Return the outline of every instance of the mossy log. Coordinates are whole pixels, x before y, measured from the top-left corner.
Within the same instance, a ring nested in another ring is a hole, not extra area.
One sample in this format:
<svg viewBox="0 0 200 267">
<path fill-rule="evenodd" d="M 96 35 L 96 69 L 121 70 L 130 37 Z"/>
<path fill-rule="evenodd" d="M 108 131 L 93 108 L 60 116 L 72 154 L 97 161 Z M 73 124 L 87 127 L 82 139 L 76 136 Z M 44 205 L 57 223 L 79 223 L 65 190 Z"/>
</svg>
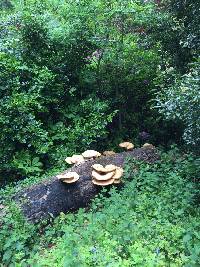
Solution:
<svg viewBox="0 0 200 267">
<path fill-rule="evenodd" d="M 72 211 L 74 211 L 81 207 L 86 207 L 94 197 L 98 194 L 101 189 L 101 187 L 93 185 L 91 177 L 92 167 L 91 167 L 94 163 L 98 163 L 104 165 L 109 164 L 113 164 L 118 166 L 123 167 L 126 157 L 131 157 L 147 161 L 148 162 L 154 162 L 158 159 L 158 155 L 155 149 L 134 149 L 133 151 L 118 153 L 112 156 L 103 156 L 97 159 L 93 160 L 89 160 L 79 165 L 75 165 L 71 168 L 66 170 L 65 172 L 71 171 L 76 172 L 80 175 L 80 179 L 76 183 L 72 184 L 66 184 L 60 181 L 56 177 L 52 177 L 49 179 L 31 187 L 20 192 L 15 196 L 15 200 L 20 206 L 27 220 L 34 222 L 39 220 L 46 219 L 51 216 L 56 217 L 62 212 L 66 213 Z"/>
</svg>

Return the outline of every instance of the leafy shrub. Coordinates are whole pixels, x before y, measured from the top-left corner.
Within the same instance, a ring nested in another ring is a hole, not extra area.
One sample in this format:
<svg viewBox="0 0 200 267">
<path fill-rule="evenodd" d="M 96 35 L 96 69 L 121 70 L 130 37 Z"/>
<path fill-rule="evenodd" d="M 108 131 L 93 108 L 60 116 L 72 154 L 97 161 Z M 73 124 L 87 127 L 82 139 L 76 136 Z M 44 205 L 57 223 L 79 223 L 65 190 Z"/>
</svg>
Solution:
<svg viewBox="0 0 200 267">
<path fill-rule="evenodd" d="M 79 75 L 86 62 L 85 58 L 93 46 L 82 33 L 65 21 L 62 23 L 56 18 L 54 13 L 44 14 L 45 5 L 32 4 L 25 6 L 24 12 L 19 12 L 3 17 L 0 29 L 3 39 L 0 48 L 0 94 L 1 98 L 0 105 L 0 124 L 1 128 L 0 139 L 1 170 L 15 171 L 23 176 L 29 174 L 35 174 L 40 172 L 67 154 L 82 150 L 84 146 L 89 145 L 106 136 L 106 128 L 115 112 L 108 107 L 107 101 L 101 101 L 90 94 L 83 95 L 79 90 Z M 53 31 L 52 26 L 56 22 L 60 32 Z"/>
<path fill-rule="evenodd" d="M 200 6 L 199 1 L 191 0 L 184 0 L 186 1 L 178 0 L 160 0 L 158 6 L 159 16 L 154 15 L 154 23 L 150 30 L 153 43 L 156 40 L 160 42 L 162 49 L 162 56 L 170 62 L 173 67 L 177 68 L 179 72 L 183 73 L 187 72 L 188 68 L 188 63 L 192 63 L 193 59 L 199 57 L 200 33 L 198 25 L 200 18 L 199 10 Z"/>
<path fill-rule="evenodd" d="M 153 6 L 148 4 L 141 4 L 138 0 L 131 3 L 118 1 L 118 3 L 102 4 L 99 8 L 102 12 L 97 14 L 93 21 L 96 31 L 94 42 L 98 48 L 93 54 L 87 55 L 88 63 L 82 74 L 83 84 L 92 91 L 95 89 L 96 94 L 103 100 L 108 99 L 112 99 L 111 106 L 113 110 L 118 110 L 118 113 L 114 120 L 112 125 L 111 138 L 116 137 L 116 133 L 121 138 L 136 138 L 140 130 L 149 129 L 154 120 L 148 102 L 152 96 L 153 81 L 156 68 L 160 61 L 160 57 L 155 44 L 150 43 L 146 29 L 152 22 L 151 18 L 153 11 Z M 110 17 L 106 16 L 110 11 Z"/>
<path fill-rule="evenodd" d="M 54 145 L 50 151 L 49 150 L 49 155 L 54 162 L 55 160 L 61 164 L 62 164 L 64 158 L 68 155 L 72 154 L 76 152 L 82 152 L 91 147 L 91 146 L 96 147 L 98 139 L 99 146 L 103 143 L 108 133 L 106 128 L 108 123 L 111 123 L 113 117 L 116 113 L 116 111 L 111 112 L 107 113 L 108 110 L 110 110 L 108 101 L 101 101 L 98 99 L 91 96 L 91 98 L 85 99 L 80 101 L 79 106 L 76 106 L 74 102 L 74 104 L 70 104 L 62 110 L 64 119 L 64 122 L 59 122 L 51 126 L 49 133 L 54 143 Z M 65 123 L 68 122 L 68 125 Z"/>
<path fill-rule="evenodd" d="M 191 73 L 186 74 L 176 81 L 173 85 L 166 88 L 159 93 L 157 99 L 157 107 L 162 115 L 164 113 L 165 118 L 173 120 L 179 120 L 183 123 L 185 128 L 183 136 L 184 141 L 189 145 L 194 148 L 198 149 L 200 142 L 200 92 L 199 88 L 200 84 L 200 66 L 198 61 L 193 67 L 190 72 Z"/>
</svg>

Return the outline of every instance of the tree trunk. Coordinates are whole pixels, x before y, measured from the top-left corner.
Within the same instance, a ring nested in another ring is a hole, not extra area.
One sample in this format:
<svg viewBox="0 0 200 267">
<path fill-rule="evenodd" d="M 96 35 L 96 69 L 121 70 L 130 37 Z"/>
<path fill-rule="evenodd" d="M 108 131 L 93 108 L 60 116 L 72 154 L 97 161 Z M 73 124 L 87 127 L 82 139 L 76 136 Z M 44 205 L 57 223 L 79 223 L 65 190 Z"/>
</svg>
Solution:
<svg viewBox="0 0 200 267">
<path fill-rule="evenodd" d="M 81 207 L 86 207 L 90 203 L 91 199 L 95 197 L 100 191 L 102 187 L 96 186 L 92 183 L 91 175 L 92 169 L 92 164 L 97 163 L 104 165 L 109 164 L 113 164 L 118 166 L 123 167 L 125 160 L 128 156 L 131 157 L 140 159 L 151 163 L 157 160 L 158 156 L 155 149 L 134 149 L 133 151 L 127 152 L 119 153 L 115 155 L 107 157 L 103 156 L 98 159 L 94 160 L 89 160 L 79 165 L 75 165 L 71 168 L 65 172 L 72 171 L 76 172 L 80 175 L 80 179 L 76 183 L 70 184 L 66 184 L 60 181 L 55 177 L 49 179 L 22 191 L 16 195 L 14 199 L 18 203 L 28 221 L 36 221 L 46 219 L 51 216 L 56 217 L 62 212 L 67 213 L 65 212 L 74 211 Z"/>
</svg>

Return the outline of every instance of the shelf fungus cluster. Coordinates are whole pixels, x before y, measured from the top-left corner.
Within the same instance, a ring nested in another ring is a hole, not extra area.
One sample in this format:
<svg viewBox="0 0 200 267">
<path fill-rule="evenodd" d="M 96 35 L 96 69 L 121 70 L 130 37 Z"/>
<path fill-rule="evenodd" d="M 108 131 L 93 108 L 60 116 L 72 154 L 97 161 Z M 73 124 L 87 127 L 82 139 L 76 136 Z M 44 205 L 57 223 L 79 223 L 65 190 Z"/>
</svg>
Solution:
<svg viewBox="0 0 200 267">
<path fill-rule="evenodd" d="M 119 147 L 124 148 L 126 150 L 132 150 L 134 148 L 134 144 L 133 144 L 130 142 L 123 142 L 119 144 Z"/>
<path fill-rule="evenodd" d="M 100 164 L 95 164 L 91 167 L 93 168 L 92 175 L 92 181 L 95 185 L 104 186 L 110 185 L 113 184 L 118 184 L 121 182 L 121 178 L 123 174 L 123 169 L 114 165 L 111 164 L 104 167 Z"/>
<path fill-rule="evenodd" d="M 57 178 L 61 181 L 68 184 L 74 183 L 78 181 L 79 179 L 79 175 L 75 172 L 67 172 L 69 173 L 58 175 L 57 174 Z"/>
<path fill-rule="evenodd" d="M 84 157 L 81 155 L 73 155 L 72 157 L 68 157 L 64 160 L 69 164 L 78 164 L 82 162 L 84 162 Z"/>
<path fill-rule="evenodd" d="M 94 150 L 88 150 L 86 151 L 80 155 L 74 155 L 71 157 L 67 157 L 65 160 L 67 163 L 71 165 L 72 164 L 79 164 L 83 162 L 88 159 L 93 159 L 97 157 L 101 156 L 101 153 L 98 152 Z"/>
</svg>

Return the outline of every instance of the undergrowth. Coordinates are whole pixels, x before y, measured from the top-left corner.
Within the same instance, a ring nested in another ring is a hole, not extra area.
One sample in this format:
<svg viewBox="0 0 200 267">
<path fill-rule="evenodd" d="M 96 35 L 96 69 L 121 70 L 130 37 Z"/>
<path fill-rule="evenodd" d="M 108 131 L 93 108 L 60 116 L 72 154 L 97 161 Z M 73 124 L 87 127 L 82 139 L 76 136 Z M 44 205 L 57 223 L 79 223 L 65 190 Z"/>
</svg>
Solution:
<svg viewBox="0 0 200 267">
<path fill-rule="evenodd" d="M 199 159 L 188 155 L 181 155 L 176 151 L 171 151 L 167 153 L 162 153 L 160 161 L 152 164 L 130 160 L 127 163 L 123 189 L 119 190 L 113 187 L 106 192 L 104 191 L 93 202 L 89 213 L 82 208 L 75 214 L 62 214 L 48 225 L 42 224 L 38 225 L 28 224 L 19 213 L 18 209 L 12 205 L 12 209 L 4 216 L 0 232 L 1 243 L 0 247 L 3 266 L 65 266 L 69 267 L 86 266 L 112 267 L 141 266 L 149 267 L 154 266 L 180 266 L 193 267 L 200 266 L 200 235 L 199 182 Z"/>
</svg>

